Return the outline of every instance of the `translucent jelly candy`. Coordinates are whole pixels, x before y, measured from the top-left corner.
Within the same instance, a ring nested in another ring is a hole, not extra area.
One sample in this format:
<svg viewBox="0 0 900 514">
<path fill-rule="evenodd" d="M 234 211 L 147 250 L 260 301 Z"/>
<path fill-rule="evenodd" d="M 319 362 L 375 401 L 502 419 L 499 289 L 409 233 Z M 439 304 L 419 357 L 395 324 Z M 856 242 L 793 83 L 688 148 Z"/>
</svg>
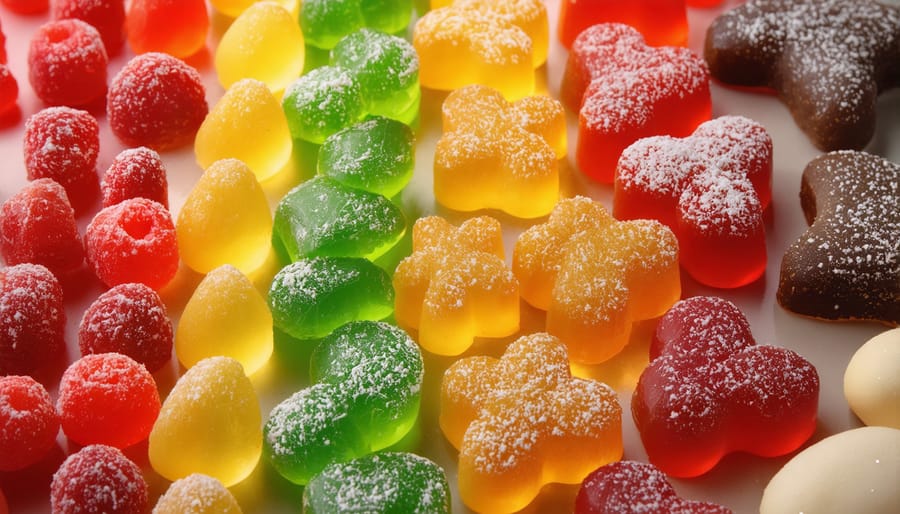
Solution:
<svg viewBox="0 0 900 514">
<path fill-rule="evenodd" d="M 418 340 L 424 349 L 440 355 L 459 355 L 471 346 L 475 337 L 505 337 L 519 330 L 519 289 L 518 282 L 505 262 L 501 227 L 498 221 L 486 216 L 469 219 L 456 228 L 441 217 L 430 216 L 418 219 L 413 228 L 413 253 L 398 264 L 392 281 L 396 292 L 395 313 L 398 324 L 418 331 Z"/>
<path fill-rule="evenodd" d="M 237 501 L 229 490 L 218 480 L 203 474 L 196 473 L 174 481 L 160 498 L 153 509 L 153 514 L 241 514 L 242 511 Z"/>
<path fill-rule="evenodd" d="M 267 362 L 273 351 L 272 317 L 265 300 L 248 278 L 233 266 L 224 265 L 210 271 L 196 288 L 184 308 L 179 321 L 175 339 L 176 356 L 185 368 L 190 368 L 203 359 L 218 355 L 230 357 L 238 361 L 248 375 L 253 374 Z"/>
<path fill-rule="evenodd" d="M 328 137 L 320 147 L 317 157 L 317 173 L 351 187 L 361 189 L 393 198 L 413 179 L 415 150 L 413 132 L 407 125 L 392 119 L 376 116 L 342 130 Z"/>
<path fill-rule="evenodd" d="M 184 58 L 195 54 L 205 45 L 209 24 L 206 2 L 202 0 L 130 0 L 126 18 L 126 29 L 129 45 L 136 54 L 151 52 L 162 52 L 178 58 Z"/>
<path fill-rule="evenodd" d="M 393 247 L 402 237 L 406 230 L 406 220 L 401 210 L 383 196 L 346 186 L 327 177 L 317 176 L 299 185 L 282 198 L 276 209 L 273 230 L 273 246 L 281 255 L 291 261 L 304 257 L 323 256 L 336 256 L 377 258 Z"/>
<path fill-rule="evenodd" d="M 325 66 L 313 70 L 291 83 L 285 91 L 282 101 L 282 105 L 293 138 L 320 144 L 329 136 L 341 129 L 359 121 L 363 117 L 361 89 L 358 82 L 348 70 L 332 66 Z"/>
<path fill-rule="evenodd" d="M 650 461 L 668 475 L 679 477 L 699 476 L 713 468 L 726 453 L 744 451 L 766 457 L 778 456 L 794 451 L 809 438 L 815 429 L 819 389 L 819 378 L 813 365 L 791 350 L 772 346 L 756 346 L 745 318 L 739 309 L 726 300 L 713 297 L 692 297 L 679 302 L 660 319 L 650 350 L 651 363 L 640 376 L 632 401 L 632 414 Z"/>
<path fill-rule="evenodd" d="M 65 346 L 65 334 L 66 318 L 63 301 L 63 290 L 54 275 L 45 266 L 32 264 L 20 264 L 0 268 L 0 375 L 15 374 L 29 374 L 59 353 Z"/>
<path fill-rule="evenodd" d="M 274 319 L 274 326 L 295 338 L 308 339 L 323 337 L 345 323 L 356 320 L 381 320 L 393 312 L 394 293 L 387 273 L 369 261 L 359 258 L 317 257 L 298 260 L 279 271 L 273 279 L 268 296 L 268 304 Z"/>
<path fill-rule="evenodd" d="M 230 264 L 245 272 L 250 272 L 260 267 L 269 254 L 271 246 L 272 217 L 267 199 L 253 172 L 242 162 L 236 159 L 225 159 L 216 162 L 206 169 L 189 193 L 179 213 L 176 225 L 179 252 L 184 263 L 196 271 L 204 273 L 224 264 Z"/>
<path fill-rule="evenodd" d="M 422 61 L 421 83 L 424 87 L 441 90 L 452 90 L 470 84 L 483 84 L 499 90 L 507 99 L 514 100 L 533 94 L 535 86 L 535 70 L 546 61 L 549 44 L 549 30 L 546 6 L 539 0 L 456 0 L 452 5 L 432 10 L 416 22 L 413 34 L 413 44 Z"/>
<path fill-rule="evenodd" d="M 596 24 L 613 22 L 625 24 L 633 27 L 640 32 L 651 46 L 677 45 L 682 46 L 687 45 L 688 35 L 688 26 L 685 0 L 567 0 L 559 2 L 560 8 L 558 31 L 560 42 L 569 49 L 577 36 L 586 29 Z M 688 0 L 693 4 L 705 0 Z"/>
<path fill-rule="evenodd" d="M 443 133 L 434 151 L 434 195 L 438 202 L 454 210 L 471 211 L 487 208 L 496 208 L 518 217 L 531 218 L 547 215 L 556 204 L 559 194 L 558 160 L 566 155 L 566 121 L 562 105 L 548 96 L 528 96 L 510 105 L 498 91 L 485 86 L 472 85 L 453 91 L 442 104 Z"/>
<path fill-rule="evenodd" d="M 222 36 L 215 53 L 215 68 L 220 83 L 226 90 L 241 79 L 250 78 L 263 82 L 274 93 L 280 92 L 292 81 L 301 75 L 304 66 L 305 56 L 304 38 L 296 18 L 282 6 L 274 2 L 267 1 L 253 3 L 233 22 Z"/>
<path fill-rule="evenodd" d="M 82 106 L 101 98 L 106 91 L 108 57 L 98 30 L 82 20 L 66 19 L 46 23 L 37 29 L 31 40 L 28 53 L 29 80 L 36 95 L 46 104 L 57 105 Z"/>
<path fill-rule="evenodd" d="M 125 39 L 124 29 L 125 19 L 125 2 L 121 0 L 54 0 L 51 4 L 50 15 L 52 20 L 58 20 L 70 18 L 75 18 L 86 22 L 92 26 L 99 32 L 108 56 L 112 57 L 119 53 Z"/>
<path fill-rule="evenodd" d="M 261 414 L 256 394 L 250 381 L 237 361 L 231 358 L 219 356 L 200 361 L 179 378 L 163 405 L 149 438 L 149 459 L 154 470 L 167 479 L 174 480 L 196 473 L 203 473 L 219 480 L 227 487 L 238 483 L 250 474 L 259 460 L 262 445 Z"/>
<path fill-rule="evenodd" d="M 772 141 L 764 127 L 756 122 L 740 116 L 724 116 L 701 124 L 691 136 L 683 139 L 659 136 L 639 140 L 623 151 L 616 170 L 613 214 L 619 220 L 653 218 L 665 224 L 677 235 L 681 252 L 680 263 L 697 282 L 716 287 L 738 287 L 754 281 L 764 273 L 767 260 L 763 214 L 771 199 Z"/>
<path fill-rule="evenodd" d="M 677 137 L 687 136 L 701 123 L 711 117 L 711 102 L 709 88 L 709 73 L 703 60 L 683 47 L 649 47 L 636 29 L 620 24 L 600 24 L 588 28 L 576 38 L 569 55 L 561 87 L 561 100 L 570 109 L 579 113 L 579 124 L 576 157 L 579 169 L 593 179 L 607 183 L 613 182 L 616 162 L 623 149 L 638 139 L 659 134 L 667 134 Z"/>
<path fill-rule="evenodd" d="M 55 444 L 59 428 L 59 417 L 49 394 L 43 385 L 28 376 L 2 376 L 0 380 L 0 471 L 11 471 L 25 468 L 41 460 Z"/>
<path fill-rule="evenodd" d="M 102 203 L 103 207 L 108 207 L 130 198 L 145 198 L 158 202 L 168 209 L 168 184 L 166 172 L 166 168 L 157 152 L 145 147 L 130 149 L 125 149 L 117 155 L 103 177 L 101 184 Z"/>
<path fill-rule="evenodd" d="M 127 356 L 116 353 L 105 353 L 84 356 L 69 366 L 61 378 L 57 406 L 63 431 L 69 439 L 83 445 L 101 443 L 122 449 L 144 440 L 148 436 L 160 410 L 160 399 L 154 379 L 144 366 Z"/>
<path fill-rule="evenodd" d="M 89 445 L 70 455 L 53 475 L 50 497 L 52 512 L 56 514 L 74 514 L 102 512 L 109 514 L 132 514 L 147 511 L 149 499 L 148 487 L 138 466 L 127 458 L 120 450 L 106 445 Z"/>
<path fill-rule="evenodd" d="M 328 50 L 334 47 L 343 37 L 364 27 L 369 27 L 382 32 L 394 34 L 405 31 L 411 20 L 413 4 L 412 0 L 305 0 L 301 2 L 300 15 L 300 25 L 308 43 L 315 47 Z"/>
<path fill-rule="evenodd" d="M 534 226 L 522 233 L 516 243 L 513 255 L 513 272 L 521 284 L 522 296 L 530 305 L 547 311 L 546 330 L 561 339 L 567 346 L 572 361 L 583 363 L 600 363 L 616 355 L 628 342 L 633 322 L 659 317 L 681 296 L 677 239 L 667 227 L 653 220 L 617 221 L 598 203 L 584 197 L 561 200 L 545 223 Z"/>
<path fill-rule="evenodd" d="M 731 509 L 710 503 L 684 500 L 680 497 L 662 472 L 653 465 L 634 461 L 618 461 L 600 467 L 585 478 L 578 492 L 575 505 L 575 514 L 621 514 L 626 505 L 631 512 L 652 512 L 710 514 L 731 514 Z"/>
<path fill-rule="evenodd" d="M 312 478 L 304 490 L 303 509 L 309 514 L 347 511 L 364 512 L 409 512 L 447 514 L 451 513 L 451 499 L 449 485 L 441 467 L 426 458 L 410 453 L 383 452 L 362 457 L 346 462 L 329 464 L 323 471 Z"/>
<path fill-rule="evenodd" d="M 359 321 L 343 325 L 321 341 L 313 352 L 310 364 L 310 378 L 313 385 L 294 394 L 275 407 L 265 425 L 265 451 L 272 465 L 285 479 L 298 484 L 305 484 L 332 462 L 344 462 L 390 446 L 402 439 L 415 423 L 419 409 L 424 366 L 418 346 L 402 330 L 382 322 Z"/>
<path fill-rule="evenodd" d="M 259 181 L 263 181 L 280 171 L 291 159 L 293 144 L 285 115 L 279 102 L 264 83 L 252 79 L 245 79 L 234 83 L 217 102 L 199 127 L 194 143 L 194 149 L 197 162 L 204 170 L 217 161 L 226 158 L 235 158 L 244 162 L 253 172 Z"/>
<path fill-rule="evenodd" d="M 564 344 L 549 334 L 532 334 L 511 343 L 500 359 L 484 356 L 469 357 L 455 362 L 445 373 L 442 381 L 440 404 L 440 425 L 449 442 L 459 450 L 459 492 L 463 502 L 477 512 L 512 513 L 531 503 L 545 484 L 556 482 L 578 484 L 591 471 L 604 464 L 620 459 L 623 453 L 621 419 L 621 409 L 615 392 L 604 383 L 572 377 Z"/>
</svg>

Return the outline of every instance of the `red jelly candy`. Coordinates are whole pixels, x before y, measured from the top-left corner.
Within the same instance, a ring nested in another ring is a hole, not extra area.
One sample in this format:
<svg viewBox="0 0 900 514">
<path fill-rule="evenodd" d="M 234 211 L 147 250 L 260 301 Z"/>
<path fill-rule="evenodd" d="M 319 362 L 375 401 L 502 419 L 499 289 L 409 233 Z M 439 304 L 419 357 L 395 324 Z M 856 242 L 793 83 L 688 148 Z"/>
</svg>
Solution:
<svg viewBox="0 0 900 514">
<path fill-rule="evenodd" d="M 0 64 L 7 64 L 8 60 L 7 54 L 5 46 L 6 41 L 6 37 L 2 29 L 2 23 L 0 23 Z"/>
<path fill-rule="evenodd" d="M 61 275 L 80 267 L 84 259 L 83 244 L 76 225 L 74 213 L 64 189 L 53 180 L 45 178 L 26 183 L 23 189 L 8 199 L 0 208 L 0 250 L 7 264 L 12 265 L 24 263 L 42 264 L 55 274 Z"/>
<path fill-rule="evenodd" d="M 44 361 L 51 359 L 63 350 L 66 319 L 63 302 L 63 290 L 55 277 L 44 265 L 20 264 L 0 269 L 0 375 L 15 374 L 29 374 L 40 366 Z"/>
<path fill-rule="evenodd" d="M 83 514 L 94 513 L 117 514 L 129 514 L 142 513 L 148 510 L 149 497 L 148 488 L 139 467 L 128 459 L 120 450 L 106 445 L 90 445 L 69 456 L 63 463 L 53 476 L 50 497 L 52 512 L 56 514 Z"/>
<path fill-rule="evenodd" d="M 36 14 L 46 12 L 48 8 L 48 0 L 2 0 L 3 4 L 12 11 L 21 14 Z"/>
<path fill-rule="evenodd" d="M 158 153 L 151 149 L 143 147 L 132 149 L 127 149 L 118 154 L 104 176 L 101 184 L 102 202 L 103 207 L 114 205 L 126 199 L 140 197 L 156 201 L 168 209 L 168 187 L 166 169 Z"/>
<path fill-rule="evenodd" d="M 85 244 L 88 260 L 100 280 L 110 287 L 123 283 L 140 282 L 157 291 L 169 282 L 176 273 L 178 265 L 177 242 L 174 225 L 169 211 L 159 203 L 143 198 L 132 198 L 101 210 L 88 225 L 85 236 Z"/>
<path fill-rule="evenodd" d="M 813 365 L 791 350 L 780 347 L 755 345 L 747 320 L 739 309 L 726 300 L 714 297 L 693 297 L 676 303 L 660 320 L 650 348 L 651 362 L 641 375 L 632 399 L 632 414 L 650 461 L 668 475 L 679 477 L 699 476 L 713 468 L 726 453 L 742 451 L 766 457 L 780 456 L 795 450 L 811 436 L 815 428 L 820 379 Z"/>
<path fill-rule="evenodd" d="M 124 40 L 124 33 L 125 13 L 124 0 L 54 0 L 51 6 L 51 19 L 56 20 L 72 18 L 82 20 L 95 27 L 100 34 L 107 53 L 110 57 L 119 54 Z"/>
<path fill-rule="evenodd" d="M 132 0 L 127 13 L 126 26 L 129 44 L 134 52 L 138 54 L 149 52 L 163 52 L 180 58 L 184 58 L 195 54 L 205 45 L 209 24 L 206 2 L 202 0 Z"/>
<path fill-rule="evenodd" d="M 18 96 L 18 84 L 11 72 L 9 68 L 6 64 L 0 63 L 0 117 L 1 117 L 13 111 L 16 105 Z"/>
<path fill-rule="evenodd" d="M 569 54 L 561 88 L 562 100 L 568 108 L 579 113 L 578 139 L 576 149 L 576 160 L 581 171 L 597 181 L 613 183 L 615 166 L 620 154 L 628 145 L 641 138 L 659 134 L 668 134 L 678 137 L 689 135 L 700 123 L 711 118 L 711 104 L 708 70 L 704 61 L 689 50 L 681 47 L 649 47 L 636 29 L 620 24 L 601 24 L 590 27 L 577 37 Z"/>
<path fill-rule="evenodd" d="M 177 58 L 161 53 L 148 53 L 133 57 L 113 80 L 107 100 L 107 110 L 112 131 L 127 146 L 147 146 L 161 151 L 192 143 L 195 135 L 208 111 L 204 88 L 199 73 L 193 68 Z"/>
<path fill-rule="evenodd" d="M 58 416 L 49 394 L 43 385 L 28 376 L 0 376 L 0 471 L 9 471 L 23 469 L 41 460 L 55 444 L 60 425 Z"/>
<path fill-rule="evenodd" d="M 80 348 L 82 355 L 116 352 L 129 356 L 146 367 L 151 372 L 155 372 L 170 361 L 173 342 L 173 327 L 167 315 L 165 306 L 157 293 L 145 285 L 138 283 L 129 283 L 116 286 L 105 292 L 87 309 L 80 323 L 78 335 Z"/>
<path fill-rule="evenodd" d="M 590 26 L 601 23 L 622 23 L 633 27 L 643 34 L 649 44 L 653 46 L 674 45 L 684 46 L 687 42 L 688 32 L 687 13 L 684 0 L 560 0 L 559 33 L 559 40 L 566 48 L 570 47 L 578 35 Z"/>
<path fill-rule="evenodd" d="M 106 91 L 108 57 L 103 42 L 97 29 L 81 20 L 68 19 L 48 22 L 40 27 L 31 39 L 28 56 L 29 72 L 29 80 L 36 95 L 46 104 L 57 105 L 82 106 L 101 98 Z"/>
<path fill-rule="evenodd" d="M 127 356 L 116 353 L 85 355 L 70 365 L 61 378 L 57 406 L 63 431 L 69 439 L 83 445 L 99 443 L 121 448 L 125 448 L 143 440 L 148 436 L 160 410 L 160 401 L 155 381 L 144 366 Z"/>
</svg>

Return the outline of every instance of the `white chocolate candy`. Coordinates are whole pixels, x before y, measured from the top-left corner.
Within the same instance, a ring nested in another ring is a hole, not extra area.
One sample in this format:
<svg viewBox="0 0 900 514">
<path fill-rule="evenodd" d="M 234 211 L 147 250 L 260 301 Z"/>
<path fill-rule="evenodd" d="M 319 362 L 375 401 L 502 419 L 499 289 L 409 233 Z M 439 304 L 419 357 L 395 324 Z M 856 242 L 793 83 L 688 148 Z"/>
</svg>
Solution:
<svg viewBox="0 0 900 514">
<path fill-rule="evenodd" d="M 844 393 L 851 410 L 868 426 L 885 426 L 900 429 L 900 327 L 877 335 L 860 347 L 849 362 L 844 377 Z M 900 485 L 900 477 L 897 478 Z"/>
</svg>

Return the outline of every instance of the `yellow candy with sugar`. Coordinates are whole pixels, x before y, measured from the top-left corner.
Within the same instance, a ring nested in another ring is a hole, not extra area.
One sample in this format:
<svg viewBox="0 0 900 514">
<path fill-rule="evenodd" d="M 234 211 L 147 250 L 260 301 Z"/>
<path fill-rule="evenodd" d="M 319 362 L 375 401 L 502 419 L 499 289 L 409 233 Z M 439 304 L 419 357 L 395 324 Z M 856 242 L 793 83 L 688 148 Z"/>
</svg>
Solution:
<svg viewBox="0 0 900 514">
<path fill-rule="evenodd" d="M 206 475 L 195 473 L 172 483 L 167 490 L 158 500 L 151 514 L 242 514 L 242 511 L 236 499 L 231 493 L 220 481 Z"/>
</svg>

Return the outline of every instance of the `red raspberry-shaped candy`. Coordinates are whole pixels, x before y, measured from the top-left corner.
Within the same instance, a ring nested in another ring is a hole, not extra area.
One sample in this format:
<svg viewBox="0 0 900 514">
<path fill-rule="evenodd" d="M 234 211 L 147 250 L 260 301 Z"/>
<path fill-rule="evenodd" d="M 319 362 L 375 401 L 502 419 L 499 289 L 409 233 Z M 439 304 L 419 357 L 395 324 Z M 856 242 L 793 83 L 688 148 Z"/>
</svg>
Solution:
<svg viewBox="0 0 900 514">
<path fill-rule="evenodd" d="M 0 375 L 15 374 L 27 374 L 38 368 L 45 360 L 53 358 L 63 349 L 66 317 L 63 302 L 63 290 L 55 277 L 45 266 L 32 264 L 21 264 L 0 269 Z"/>
<path fill-rule="evenodd" d="M 148 53 L 133 57 L 113 80 L 107 100 L 107 109 L 112 132 L 127 146 L 148 146 L 160 151 L 185 145 L 192 142 L 208 111 L 204 88 L 199 72 L 179 59 L 163 53 Z"/>
<path fill-rule="evenodd" d="M 95 27 L 100 34 L 108 56 L 114 56 L 119 53 L 125 38 L 124 34 L 125 12 L 124 0 L 54 0 L 50 7 L 51 19 L 55 20 L 66 19 L 80 19 Z"/>
<path fill-rule="evenodd" d="M 85 243 L 88 260 L 98 277 L 109 287 L 130 282 L 139 282 L 158 290 L 169 282 L 176 273 L 178 265 L 177 242 L 174 225 L 169 211 L 157 202 L 142 198 L 132 198 L 101 210 L 88 225 L 85 236 Z"/>
<path fill-rule="evenodd" d="M 29 80 L 38 98 L 50 105 L 82 106 L 102 97 L 106 90 L 108 56 L 98 30 L 82 20 L 68 19 L 48 22 L 38 29 L 31 40 L 28 56 L 29 70 Z"/>
<path fill-rule="evenodd" d="M 95 513 L 116 514 L 129 514 L 142 513 L 148 510 L 148 487 L 138 466 L 132 462 L 118 449 L 104 445 L 90 445 L 69 456 L 55 473 L 51 485 L 51 506 L 53 514 L 91 514 Z"/>
<path fill-rule="evenodd" d="M 17 82 L 6 64 L 0 63 L 0 116 L 3 116 L 10 112 L 12 112 L 16 105 L 18 94 L 18 86 Z"/>
<path fill-rule="evenodd" d="M 205 0 L 131 0 L 127 14 L 126 26 L 129 43 L 134 52 L 138 54 L 149 52 L 163 52 L 180 58 L 184 58 L 195 54 L 205 45 L 209 24 L 207 7 Z"/>
<path fill-rule="evenodd" d="M 101 186 L 103 207 L 107 207 L 118 203 L 126 199 L 141 197 L 156 201 L 168 208 L 168 186 L 165 167 L 158 153 L 151 149 L 144 147 L 133 149 L 127 149 L 118 154 L 104 176 Z"/>
<path fill-rule="evenodd" d="M 155 372 L 170 361 L 173 342 L 173 327 L 167 315 L 165 306 L 157 293 L 145 285 L 137 282 L 117 285 L 104 293 L 88 308 L 83 317 L 79 329 L 79 347 L 83 355 L 111 352 L 117 352 L 128 356 L 143 364 L 151 372 Z"/>
<path fill-rule="evenodd" d="M 12 11 L 21 14 L 36 14 L 46 12 L 48 8 L 48 0 L 2 0 L 3 4 Z"/>
<path fill-rule="evenodd" d="M 45 456 L 55 443 L 60 424 L 58 415 L 49 394 L 43 385 L 28 376 L 0 376 L 0 471 L 9 471 L 23 469 L 39 461 Z"/>
</svg>

